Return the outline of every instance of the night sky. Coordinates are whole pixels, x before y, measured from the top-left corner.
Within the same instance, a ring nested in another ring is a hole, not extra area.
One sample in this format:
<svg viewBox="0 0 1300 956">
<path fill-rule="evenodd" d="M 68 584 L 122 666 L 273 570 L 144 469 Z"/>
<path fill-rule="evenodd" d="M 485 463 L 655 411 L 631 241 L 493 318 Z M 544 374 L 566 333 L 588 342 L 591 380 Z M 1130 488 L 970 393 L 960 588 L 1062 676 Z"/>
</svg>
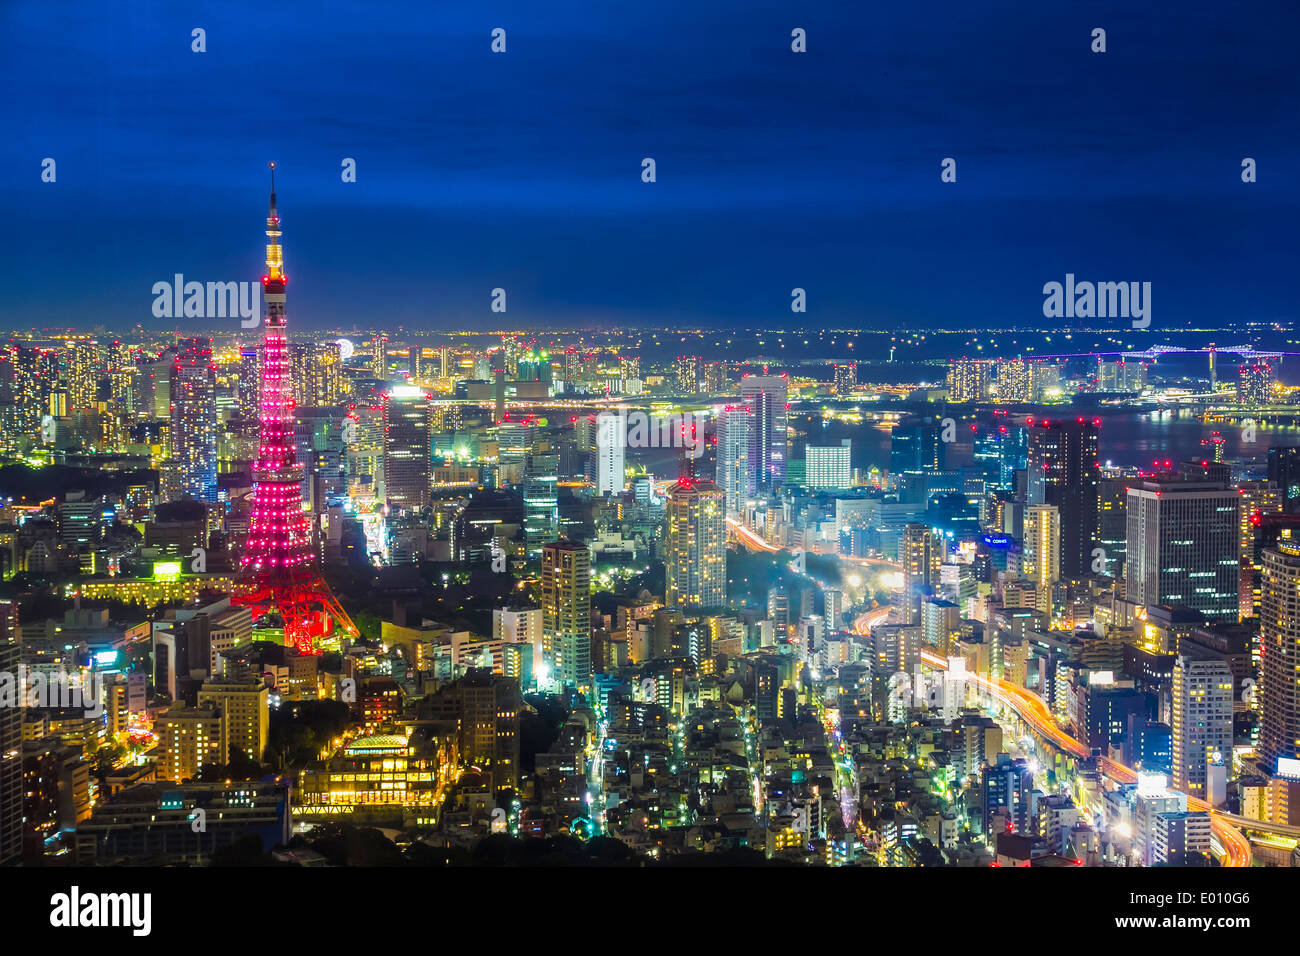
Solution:
<svg viewBox="0 0 1300 956">
<path fill-rule="evenodd" d="M 645 3 L 580 0 L 360 2 L 58 3 L 5 0 L 0 14 L 0 327 L 164 325 L 151 317 L 152 285 L 179 272 L 201 281 L 260 277 L 269 159 L 275 159 L 294 327 L 495 328 L 540 324 L 882 328 L 934 325 L 1044 325 L 1042 285 L 1072 272 L 1082 279 L 1151 281 L 1153 330 L 1247 320 L 1294 322 L 1296 311 L 1300 96 L 1294 57 L 1300 17 L 1296 3 L 1180 2 L 1157 14 L 1128 3 L 953 2 L 880 4 L 858 1 Z M 493 287 L 507 289 L 508 315 L 488 312 Z M 808 314 L 791 315 L 790 289 L 807 289 Z M 1241 182 L 1242 157 L 1258 161 L 1258 183 Z M 790 52 L 792 28 L 807 30 L 808 53 Z M 1090 52 L 1092 28 L 1107 29 L 1107 53 Z M 957 183 L 940 182 L 942 158 L 957 159 Z M 507 53 L 490 52 L 492 28 L 507 30 Z M 656 159 L 658 182 L 641 182 L 641 158 Z M 207 53 L 190 52 L 192 28 L 206 29 Z M 340 181 L 342 158 L 356 158 L 357 183 Z M 57 183 L 41 182 L 42 158 L 57 160 Z"/>
</svg>

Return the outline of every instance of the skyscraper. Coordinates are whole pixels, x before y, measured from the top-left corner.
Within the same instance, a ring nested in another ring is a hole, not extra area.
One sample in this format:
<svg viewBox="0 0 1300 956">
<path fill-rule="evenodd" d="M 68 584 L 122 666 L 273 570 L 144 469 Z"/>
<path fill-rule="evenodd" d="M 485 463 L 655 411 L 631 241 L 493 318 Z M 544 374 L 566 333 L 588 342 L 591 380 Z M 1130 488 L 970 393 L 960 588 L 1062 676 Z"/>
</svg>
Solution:
<svg viewBox="0 0 1300 956">
<path fill-rule="evenodd" d="M 209 502 L 215 501 L 217 496 L 217 440 L 216 373 L 212 357 L 211 340 L 202 338 L 185 339 L 173 364 L 169 383 L 172 457 L 164 471 L 168 477 L 166 495 L 171 500 L 187 497 Z"/>
<path fill-rule="evenodd" d="M 937 587 L 942 559 L 942 546 L 928 525 L 917 522 L 909 522 L 904 526 L 899 556 L 903 569 L 900 623 L 906 625 L 920 624 L 920 607 L 922 599 L 931 593 L 933 588 Z"/>
<path fill-rule="evenodd" d="M 22 857 L 24 788 L 23 783 L 23 737 L 22 730 L 23 708 L 20 701 L 8 701 L 0 707 L 0 867 L 18 864 Z M 12 633 L 7 620 L 0 620 L 0 673 L 16 676 L 19 672 L 21 646 L 17 641 L 17 634 Z"/>
<path fill-rule="evenodd" d="M 1213 482 L 1166 481 L 1146 482 L 1128 489 L 1127 509 L 1126 590 L 1127 599 L 1141 605 L 1179 605 L 1197 610 L 1213 621 L 1239 621 L 1239 556 L 1238 493 Z"/>
<path fill-rule="evenodd" d="M 716 474 L 716 483 L 723 490 L 727 514 L 734 516 L 742 513 L 746 499 L 753 493 L 749 464 L 750 438 L 752 427 L 752 412 L 746 406 L 728 405 L 721 410 L 719 417 Z"/>
<path fill-rule="evenodd" d="M 544 658 L 553 678 L 563 683 L 581 686 L 587 683 L 591 675 L 591 605 L 590 552 L 584 544 L 561 539 L 542 547 L 542 593 Z"/>
<path fill-rule="evenodd" d="M 700 371 L 701 367 L 701 358 L 697 356 L 684 356 L 677 357 L 674 368 L 675 373 L 676 393 L 684 395 L 691 395 L 699 393 L 701 381 Z"/>
<path fill-rule="evenodd" d="M 1060 579 L 1061 522 L 1059 509 L 1052 505 L 1031 505 L 1025 509 L 1022 560 L 1022 575 L 1036 584 L 1038 609 L 1050 615 L 1052 585 Z"/>
<path fill-rule="evenodd" d="M 667 533 L 665 542 L 666 582 L 665 605 L 672 608 L 691 607 L 714 610 L 726 604 L 726 553 L 725 496 L 713 483 L 683 476 L 670 491 L 667 502 Z"/>
<path fill-rule="evenodd" d="M 1059 509 L 1061 525 L 1061 577 L 1077 581 L 1091 574 L 1092 552 L 1097 532 L 1098 485 L 1099 477 L 1098 454 L 1098 419 L 1079 418 L 1072 420 L 1029 420 L 1028 461 L 1028 504 L 1054 505 Z"/>
<path fill-rule="evenodd" d="M 750 432 L 748 469 L 754 475 L 754 490 L 765 492 L 780 486 L 785 480 L 787 453 L 788 382 L 785 376 L 757 376 L 747 375 L 740 381 L 742 404 L 750 409 L 753 423 Z"/>
<path fill-rule="evenodd" d="M 835 364 L 834 369 L 834 391 L 837 396 L 846 397 L 852 394 L 856 387 L 858 367 L 856 363 L 848 363 L 844 364 Z"/>
<path fill-rule="evenodd" d="M 1181 654 L 1175 659 L 1171 696 L 1172 758 L 1174 787 L 1192 796 L 1204 799 L 1212 795 L 1207 790 L 1209 767 L 1215 763 L 1232 763 L 1234 678 L 1228 663 L 1220 658 L 1200 657 L 1190 654 Z"/>
<path fill-rule="evenodd" d="M 993 364 L 990 360 L 961 359 L 950 361 L 947 376 L 947 384 L 949 391 L 949 400 L 955 403 L 987 401 L 989 385 Z"/>
<path fill-rule="evenodd" d="M 1260 619 L 1260 679 L 1258 703 L 1260 718 L 1257 752 L 1270 772 L 1276 772 L 1278 758 L 1300 759 L 1300 614 L 1296 611 L 1300 598 L 1300 540 L 1291 537 L 1284 528 L 1282 538 L 1272 547 L 1263 549 Z"/>
<path fill-rule="evenodd" d="M 624 420 L 621 414 L 605 412 L 596 416 L 595 469 L 595 490 L 597 495 L 604 496 L 621 494 L 625 487 L 625 454 L 626 438 L 624 428 Z"/>
<path fill-rule="evenodd" d="M 384 401 L 384 427 L 385 431 L 384 464 L 385 494 L 389 506 L 417 510 L 428 506 L 431 486 L 431 455 L 427 397 L 423 389 L 416 386 L 404 385 L 391 388 Z"/>
<path fill-rule="evenodd" d="M 1267 475 L 1268 481 L 1277 486 L 1281 497 L 1282 512 L 1289 514 L 1300 513 L 1300 447 L 1292 446 L 1268 448 Z"/>
</svg>

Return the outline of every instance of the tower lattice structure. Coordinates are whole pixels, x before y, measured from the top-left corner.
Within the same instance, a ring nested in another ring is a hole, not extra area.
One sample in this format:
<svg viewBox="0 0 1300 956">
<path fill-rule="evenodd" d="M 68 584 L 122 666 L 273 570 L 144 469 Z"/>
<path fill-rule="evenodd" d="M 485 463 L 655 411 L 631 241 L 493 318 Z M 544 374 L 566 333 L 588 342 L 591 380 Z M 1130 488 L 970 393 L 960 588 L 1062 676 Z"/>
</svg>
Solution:
<svg viewBox="0 0 1300 956">
<path fill-rule="evenodd" d="M 323 611 L 351 636 L 359 633 L 324 579 L 315 557 L 310 517 L 304 509 L 302 493 L 303 467 L 297 460 L 292 413 L 294 403 L 287 345 L 285 307 L 287 277 L 283 272 L 280 221 L 277 215 L 273 162 L 267 230 L 266 273 L 262 278 L 266 311 L 260 387 L 260 444 L 253 470 L 254 490 L 249 532 L 235 585 L 233 602 L 251 608 L 254 624 L 276 614 L 283 620 L 285 644 L 313 654 L 316 625 Z"/>
</svg>

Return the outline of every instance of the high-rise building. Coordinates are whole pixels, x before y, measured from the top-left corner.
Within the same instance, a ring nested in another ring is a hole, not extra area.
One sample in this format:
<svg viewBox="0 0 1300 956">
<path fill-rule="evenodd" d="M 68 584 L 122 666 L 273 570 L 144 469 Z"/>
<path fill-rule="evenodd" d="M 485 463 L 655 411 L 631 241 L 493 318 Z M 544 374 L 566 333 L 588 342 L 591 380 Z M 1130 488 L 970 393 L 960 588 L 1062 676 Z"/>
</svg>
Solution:
<svg viewBox="0 0 1300 956">
<path fill-rule="evenodd" d="M 332 406 L 340 401 L 343 393 L 342 361 L 340 347 L 337 342 L 320 343 L 295 343 L 290 346 L 291 374 L 296 405 L 308 407 L 321 407 Z"/>
<path fill-rule="evenodd" d="M 1242 404 L 1257 405 L 1267 405 L 1276 401 L 1277 374 L 1273 364 L 1266 360 L 1260 360 L 1249 364 L 1244 364 L 1239 367 L 1239 376 L 1237 390 L 1237 398 Z"/>
<path fill-rule="evenodd" d="M 1263 549 L 1259 639 L 1260 675 L 1258 703 L 1260 719 L 1257 752 L 1270 772 L 1276 772 L 1279 759 L 1300 759 L 1300 590 L 1300 536 L 1293 537 L 1283 528 L 1283 536 L 1274 546 Z"/>
<path fill-rule="evenodd" d="M 834 391 L 837 396 L 846 397 L 852 394 L 856 390 L 858 369 L 856 362 L 834 365 Z"/>
<path fill-rule="evenodd" d="M 376 332 L 372 337 L 371 344 L 372 370 L 375 377 L 382 381 L 386 381 L 388 373 L 387 342 L 387 336 L 383 333 Z"/>
<path fill-rule="evenodd" d="M 938 586 L 943 553 L 941 543 L 928 525 L 917 522 L 909 522 L 904 527 L 900 547 L 900 562 L 903 566 L 900 623 L 906 625 L 916 625 L 920 623 L 920 602 Z"/>
<path fill-rule="evenodd" d="M 390 507 L 418 510 L 428 506 L 431 487 L 431 458 L 428 398 L 422 388 L 407 385 L 391 387 L 384 400 L 384 475 L 386 499 Z"/>
<path fill-rule="evenodd" d="M 1300 513 L 1300 447 L 1295 446 L 1269 447 L 1267 461 L 1267 480 L 1278 488 L 1283 512 L 1289 514 Z"/>
<path fill-rule="evenodd" d="M 1212 621 L 1239 621 L 1240 543 L 1237 493 L 1215 482 L 1151 481 L 1129 488 L 1127 502 L 1126 599 L 1141 605 L 1179 605 L 1194 609 Z"/>
<path fill-rule="evenodd" d="M 231 747 L 236 747 L 250 758 L 259 762 L 264 759 L 269 739 L 269 689 L 262 679 L 242 680 L 207 680 L 198 691 L 197 699 L 200 706 L 209 701 L 221 712 L 220 763 L 228 762 Z"/>
<path fill-rule="evenodd" d="M 1282 501 L 1280 491 L 1271 481 L 1240 481 L 1236 486 L 1240 499 L 1238 519 L 1240 531 L 1240 557 L 1242 569 L 1240 602 L 1242 617 L 1255 616 L 1260 603 L 1260 588 L 1262 575 L 1261 540 L 1260 530 L 1266 516 L 1276 516 L 1282 514 Z"/>
<path fill-rule="evenodd" d="M 839 446 L 815 446 L 810 444 L 805 447 L 805 473 L 804 486 L 810 490 L 827 489 L 831 490 L 846 489 L 852 485 L 851 451 L 851 439 L 843 439 Z"/>
<path fill-rule="evenodd" d="M 753 421 L 751 410 L 744 406 L 728 405 L 721 410 L 719 417 L 717 451 L 716 483 L 724 492 L 727 514 L 734 516 L 742 513 L 746 499 L 755 492 L 750 483 L 752 473 L 749 467 L 750 444 Z"/>
<path fill-rule="evenodd" d="M 1104 477 L 1098 481 L 1098 533 L 1095 544 L 1102 549 L 1100 569 L 1097 573 L 1114 578 L 1118 577 L 1123 567 L 1127 546 L 1127 511 L 1128 489 L 1141 483 L 1137 477 Z M 1097 566 L 1094 562 L 1089 568 L 1095 570 Z"/>
<path fill-rule="evenodd" d="M 604 412 L 596 416 L 595 469 L 595 489 L 597 496 L 620 495 L 626 486 L 626 440 L 624 419 L 619 413 Z"/>
<path fill-rule="evenodd" d="M 543 546 L 557 536 L 559 528 L 559 515 L 557 485 L 559 481 L 555 475 L 531 477 L 525 486 L 523 494 L 524 516 L 523 536 L 529 560 L 536 561 L 541 555 Z"/>
<path fill-rule="evenodd" d="M 1098 419 L 1078 418 L 1071 420 L 1053 420 L 1030 419 L 1027 464 L 1027 503 L 1054 505 L 1060 510 L 1061 532 L 1060 567 L 1062 579 L 1079 580 L 1091 575 L 1092 553 L 1097 532 L 1099 466 L 1098 461 Z"/>
<path fill-rule="evenodd" d="M 1013 759 L 1008 753 L 998 753 L 996 764 L 984 767 L 982 774 L 983 808 L 982 820 L 985 834 L 992 834 L 995 816 L 1005 816 L 1008 822 L 1016 832 L 1025 833 L 1029 825 L 1030 795 L 1033 785 L 1033 773 L 1024 759 Z"/>
<path fill-rule="evenodd" d="M 16 865 L 22 860 L 24 805 L 23 768 L 23 708 L 8 700 L 0 709 L 0 867 Z M 8 620 L 0 620 L 0 673 L 15 675 L 19 672 L 21 646 Z"/>
<path fill-rule="evenodd" d="M 676 393 L 684 395 L 691 395 L 700 393 L 701 377 L 701 358 L 697 356 L 678 356 L 675 362 L 674 371 L 676 386 Z"/>
<path fill-rule="evenodd" d="M 989 385 L 993 364 L 991 360 L 977 359 L 979 360 L 963 359 L 950 361 L 947 376 L 947 384 L 949 391 L 949 400 L 955 403 L 987 401 L 988 397 Z"/>
<path fill-rule="evenodd" d="M 542 581 L 543 637 L 544 657 L 552 677 L 559 682 L 580 687 L 588 683 L 591 676 L 591 558 L 589 549 L 583 544 L 565 539 L 544 545 L 542 549 Z"/>
<path fill-rule="evenodd" d="M 171 500 L 187 497 L 209 502 L 215 501 L 217 496 L 217 441 L 216 368 L 212 358 L 211 340 L 191 337 L 184 342 L 173 364 L 169 383 L 172 456 L 164 471 L 168 478 L 167 497 Z"/>
<path fill-rule="evenodd" d="M 667 533 L 664 545 L 667 577 L 665 605 L 672 608 L 693 607 L 716 610 L 726 604 L 726 549 L 725 496 L 714 483 L 683 477 L 670 491 L 667 501 Z"/>
<path fill-rule="evenodd" d="M 998 399 L 1002 402 L 1029 402 L 1033 400 L 1029 365 L 1022 359 L 1016 358 L 1002 363 L 998 366 L 996 376 Z"/>
<path fill-rule="evenodd" d="M 1222 658 L 1179 654 L 1174 663 L 1171 697 L 1172 763 L 1174 787 L 1194 797 L 1208 799 L 1211 795 L 1208 789 L 1209 767 L 1232 762 L 1234 680 L 1229 664 Z"/>
<path fill-rule="evenodd" d="M 891 432 L 889 472 L 896 478 L 908 472 L 930 473 L 943 471 L 946 463 L 946 446 L 942 439 L 943 420 L 934 416 L 915 416 L 900 421 Z"/>
<path fill-rule="evenodd" d="M 788 382 L 785 376 L 760 376 L 746 375 L 740 382 L 742 403 L 751 410 L 752 422 L 750 437 L 748 469 L 754 475 L 755 491 L 770 491 L 781 485 L 785 479 L 787 451 Z"/>
<path fill-rule="evenodd" d="M 1052 505 L 1030 505 L 1025 509 L 1022 560 L 1022 575 L 1035 583 L 1039 610 L 1050 614 L 1052 585 L 1060 579 L 1061 522 L 1059 509 Z"/>
</svg>

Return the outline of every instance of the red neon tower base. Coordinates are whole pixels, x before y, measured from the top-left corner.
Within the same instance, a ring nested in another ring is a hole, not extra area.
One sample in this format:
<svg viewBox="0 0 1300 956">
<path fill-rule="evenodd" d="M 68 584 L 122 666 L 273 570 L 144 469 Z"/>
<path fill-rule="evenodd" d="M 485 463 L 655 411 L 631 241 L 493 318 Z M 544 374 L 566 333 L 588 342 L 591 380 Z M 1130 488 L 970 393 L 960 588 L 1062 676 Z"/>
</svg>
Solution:
<svg viewBox="0 0 1300 956">
<path fill-rule="evenodd" d="M 314 560 L 309 515 L 302 506 L 303 467 L 297 462 L 292 417 L 293 401 L 286 336 L 285 297 L 286 276 L 282 273 L 282 254 L 272 165 L 272 182 L 267 228 L 267 274 L 262 277 L 266 307 L 266 331 L 262 359 L 260 398 L 260 446 L 253 468 L 254 498 L 249 533 L 232 597 L 234 603 L 251 608 L 255 623 L 276 612 L 283 620 L 286 645 L 296 646 L 302 653 L 315 653 L 313 621 L 320 621 L 322 613 L 331 616 L 349 635 L 358 635 L 357 629 L 339 603 Z"/>
</svg>

